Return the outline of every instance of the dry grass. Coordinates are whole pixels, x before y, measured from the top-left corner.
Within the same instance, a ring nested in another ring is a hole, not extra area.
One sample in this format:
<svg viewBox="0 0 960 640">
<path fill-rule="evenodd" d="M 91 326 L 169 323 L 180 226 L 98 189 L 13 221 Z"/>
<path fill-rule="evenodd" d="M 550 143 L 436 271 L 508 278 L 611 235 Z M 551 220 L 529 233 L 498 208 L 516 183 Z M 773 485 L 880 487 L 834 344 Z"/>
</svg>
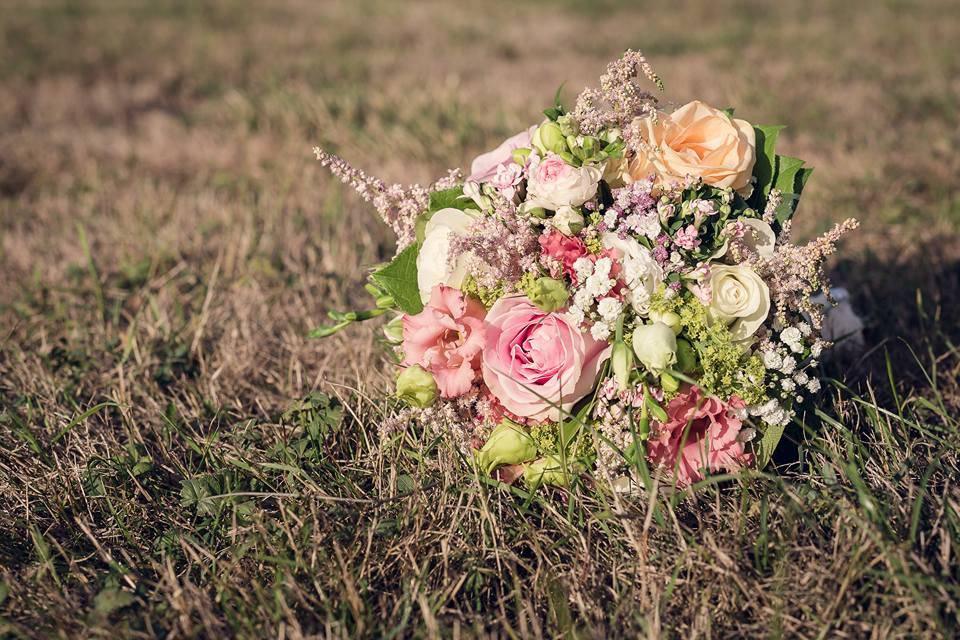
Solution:
<svg viewBox="0 0 960 640">
<path fill-rule="evenodd" d="M 950 1 L 861 3 L 683 2 L 655 12 L 624 2 L 270 2 L 33 1 L 2 10 L 0 39 L 0 636 L 508 637 L 936 637 L 956 633 L 960 572 L 960 422 L 960 190 L 960 58 L 960 9 Z M 759 123 L 786 122 L 786 150 L 818 166 L 800 211 L 802 235 L 853 214 L 865 223 L 835 271 L 869 321 L 869 354 L 826 371 L 839 381 L 781 454 L 778 472 L 709 484 L 692 495 L 621 500 L 591 489 L 527 496 L 470 476 L 443 436 L 409 429 L 383 442 L 377 435 L 391 375 L 371 326 L 319 343 L 304 337 L 327 310 L 361 303 L 363 268 L 392 254 L 391 240 L 370 211 L 324 176 L 309 153 L 314 143 L 330 147 L 389 180 L 426 182 L 532 120 L 564 79 L 572 95 L 626 46 L 643 48 L 666 81 L 668 101 L 701 97 Z"/>
</svg>

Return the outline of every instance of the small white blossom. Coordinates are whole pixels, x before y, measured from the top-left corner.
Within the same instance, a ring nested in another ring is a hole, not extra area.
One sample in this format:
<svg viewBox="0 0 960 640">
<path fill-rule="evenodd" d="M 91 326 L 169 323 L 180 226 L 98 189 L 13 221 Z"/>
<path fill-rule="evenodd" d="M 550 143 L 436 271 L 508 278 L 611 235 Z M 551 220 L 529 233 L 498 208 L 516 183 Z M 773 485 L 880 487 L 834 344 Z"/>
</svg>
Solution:
<svg viewBox="0 0 960 640">
<path fill-rule="evenodd" d="M 790 393 L 797 387 L 793 380 L 788 378 L 781 381 L 781 387 L 785 392 Z"/>
<path fill-rule="evenodd" d="M 597 308 L 600 315 L 605 321 L 610 322 L 616 319 L 620 314 L 623 308 L 623 306 L 621 302 L 615 298 L 607 297 L 600 300 Z"/>
<path fill-rule="evenodd" d="M 573 269 L 577 276 L 578 281 L 584 281 L 593 271 L 593 261 L 584 257 L 580 257 L 573 264 Z"/>
<path fill-rule="evenodd" d="M 782 366 L 783 360 L 781 356 L 778 352 L 772 350 L 763 353 L 763 364 L 767 369 L 776 370 Z"/>
<path fill-rule="evenodd" d="M 568 309 L 567 314 L 570 319 L 576 326 L 580 326 L 584 322 L 585 318 L 585 314 L 582 308 L 578 306 L 573 306 Z"/>
<path fill-rule="evenodd" d="M 616 228 L 618 219 L 618 211 L 611 209 L 606 212 L 603 217 L 603 221 L 606 226 L 610 231 Z"/>
<path fill-rule="evenodd" d="M 791 326 L 786 328 L 781 332 L 780 337 L 783 342 L 788 345 L 792 345 L 800 341 L 801 337 L 801 331 L 796 327 Z"/>
<path fill-rule="evenodd" d="M 819 380 L 815 378 L 811 378 L 807 384 L 807 388 L 811 393 L 815 393 L 819 391 L 821 387 Z"/>
<path fill-rule="evenodd" d="M 804 385 L 808 383 L 810 378 L 805 372 L 800 371 L 794 374 L 793 378 L 795 382 L 799 385 Z"/>
<path fill-rule="evenodd" d="M 795 371 L 797 362 L 793 357 L 787 355 L 783 360 L 780 370 L 783 374 L 788 375 L 792 374 Z"/>
<path fill-rule="evenodd" d="M 805 337 L 809 336 L 812 330 L 809 324 L 805 322 L 801 322 L 797 325 L 796 325 L 801 334 Z"/>
<path fill-rule="evenodd" d="M 604 321 L 598 321 L 591 326 L 591 334 L 594 339 L 600 341 L 606 341 L 612 332 L 610 324 Z"/>
</svg>

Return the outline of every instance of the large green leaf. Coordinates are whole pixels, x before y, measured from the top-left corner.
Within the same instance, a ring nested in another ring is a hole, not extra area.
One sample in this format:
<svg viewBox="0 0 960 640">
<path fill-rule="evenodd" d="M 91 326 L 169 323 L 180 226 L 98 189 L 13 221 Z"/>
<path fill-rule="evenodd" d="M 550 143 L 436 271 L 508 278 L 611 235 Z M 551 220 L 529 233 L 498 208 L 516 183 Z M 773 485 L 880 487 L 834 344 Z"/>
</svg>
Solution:
<svg viewBox="0 0 960 640">
<path fill-rule="evenodd" d="M 394 301 L 405 313 L 413 315 L 422 311 L 423 307 L 420 297 L 417 279 L 417 261 L 420 245 L 415 243 L 409 246 L 399 253 L 390 263 L 371 274 L 370 278 L 388 294 L 393 297 Z"/>
<path fill-rule="evenodd" d="M 764 126 L 754 126 L 756 141 L 756 161 L 754 167 L 753 175 L 756 179 L 754 190 L 754 195 L 751 199 L 751 204 L 756 208 L 761 209 L 773 184 L 777 170 L 775 148 L 780 131 L 785 127 L 781 125 L 766 125 Z"/>
<path fill-rule="evenodd" d="M 757 462 L 757 468 L 762 469 L 768 464 L 785 430 L 785 425 L 780 426 L 768 425 L 766 430 L 756 448 Z"/>
<path fill-rule="evenodd" d="M 477 207 L 470 198 L 462 198 L 463 194 L 463 190 L 462 186 L 457 186 L 451 188 L 430 193 L 428 213 L 432 214 L 444 208 L 454 208 L 462 210 Z"/>
</svg>

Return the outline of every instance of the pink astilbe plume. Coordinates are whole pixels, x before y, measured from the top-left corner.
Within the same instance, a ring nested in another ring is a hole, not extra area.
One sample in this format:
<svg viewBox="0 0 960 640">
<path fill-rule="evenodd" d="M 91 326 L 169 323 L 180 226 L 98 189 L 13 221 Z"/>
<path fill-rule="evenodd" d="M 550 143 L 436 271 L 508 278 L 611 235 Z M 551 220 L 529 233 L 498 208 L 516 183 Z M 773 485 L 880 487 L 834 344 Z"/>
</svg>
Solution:
<svg viewBox="0 0 960 640">
<path fill-rule="evenodd" d="M 609 64 L 605 74 L 601 76 L 599 89 L 587 88 L 578 97 L 573 115 L 582 134 L 592 135 L 608 127 L 618 127 L 625 130 L 635 117 L 649 115 L 655 111 L 657 100 L 653 95 L 638 86 L 636 79 L 641 73 L 662 90 L 663 86 L 661 80 L 654 72 L 642 53 L 628 49 L 619 59 Z"/>
<path fill-rule="evenodd" d="M 382 218 L 396 234 L 398 251 L 415 241 L 415 228 L 416 218 L 429 207 L 430 192 L 452 187 L 463 179 L 460 170 L 451 170 L 447 176 L 428 188 L 417 185 L 404 186 L 399 184 L 389 185 L 354 167 L 338 156 L 326 152 L 315 146 L 313 152 L 320 163 L 345 184 L 353 188 L 362 199 L 373 204 Z"/>
</svg>

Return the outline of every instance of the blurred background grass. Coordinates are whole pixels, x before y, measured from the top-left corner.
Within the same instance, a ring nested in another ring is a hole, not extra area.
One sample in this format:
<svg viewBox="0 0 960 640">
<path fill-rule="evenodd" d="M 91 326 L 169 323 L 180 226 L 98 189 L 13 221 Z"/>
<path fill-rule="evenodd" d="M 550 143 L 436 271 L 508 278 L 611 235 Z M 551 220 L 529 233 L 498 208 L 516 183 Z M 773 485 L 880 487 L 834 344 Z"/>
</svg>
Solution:
<svg viewBox="0 0 960 640">
<path fill-rule="evenodd" d="M 935 397 L 944 415 L 958 408 L 956 344 L 960 330 L 960 55 L 960 5 L 952 0 L 782 3 L 696 0 L 664 3 L 609 0 L 420 2 L 283 0 L 255 3 L 235 1 L 28 0 L 0 2 L 0 445 L 1 606 L 19 634 L 52 611 L 55 626 L 116 624 L 99 614 L 92 597 L 127 584 L 115 566 L 132 547 L 156 544 L 170 529 L 199 527 L 193 511 L 158 519 L 156 510 L 176 512 L 183 480 L 227 462 L 210 460 L 221 429 L 285 440 L 280 412 L 315 389 L 350 397 L 380 397 L 393 376 L 380 357 L 374 327 L 359 327 L 322 343 L 304 338 L 329 309 L 364 305 L 364 268 L 392 255 L 393 240 L 372 211 L 319 170 L 310 149 L 319 144 L 388 181 L 427 183 L 537 119 L 562 82 L 569 101 L 627 47 L 643 50 L 666 84 L 666 104 L 700 98 L 758 124 L 786 123 L 781 145 L 817 168 L 796 218 L 801 239 L 851 215 L 864 226 L 846 242 L 834 271 L 867 319 L 870 352 L 844 370 L 846 383 L 895 407 L 914 393 Z M 180 558 L 165 547 L 154 556 L 128 559 L 158 589 L 133 588 L 141 603 L 167 602 L 168 614 L 144 605 L 132 626 L 150 636 L 149 620 L 187 634 L 245 628 L 209 598 L 230 590 L 204 573 L 184 542 Z M 400 587 L 412 568 L 387 568 L 379 580 L 390 606 L 415 606 L 426 633 L 440 606 Z M 108 486 L 124 495 L 119 513 L 85 488 L 105 460 L 126 480 Z M 377 628 L 354 607 L 353 592 L 343 595 L 345 623 L 317 603 L 334 635 Z M 266 614 L 257 599 L 243 618 L 251 627 L 293 630 L 304 609 Z M 839 624 L 845 604 L 812 616 L 825 627 L 857 635 L 874 615 L 865 607 Z M 557 581 L 552 577 L 534 591 L 546 600 L 517 604 L 508 617 L 535 620 L 544 601 L 555 616 Z M 353 559 L 326 548 L 324 578 L 348 584 Z M 372 433 L 384 407 L 376 400 L 352 417 Z M 144 500 L 125 468 L 157 475 Z M 347 459 L 381 456 L 375 442 L 362 439 Z M 869 388 L 867 372 L 895 378 L 884 392 Z M 172 597 L 178 584 L 199 598 L 196 610 Z M 363 491 L 397 490 L 392 475 Z M 496 602 L 479 575 L 477 601 Z M 789 621 L 780 623 L 803 635 L 818 627 Z M 119 582 L 104 585 L 98 578 L 107 566 Z M 256 516 L 272 522 L 275 504 Z M 676 628 L 700 628 L 692 617 Z"/>
</svg>

